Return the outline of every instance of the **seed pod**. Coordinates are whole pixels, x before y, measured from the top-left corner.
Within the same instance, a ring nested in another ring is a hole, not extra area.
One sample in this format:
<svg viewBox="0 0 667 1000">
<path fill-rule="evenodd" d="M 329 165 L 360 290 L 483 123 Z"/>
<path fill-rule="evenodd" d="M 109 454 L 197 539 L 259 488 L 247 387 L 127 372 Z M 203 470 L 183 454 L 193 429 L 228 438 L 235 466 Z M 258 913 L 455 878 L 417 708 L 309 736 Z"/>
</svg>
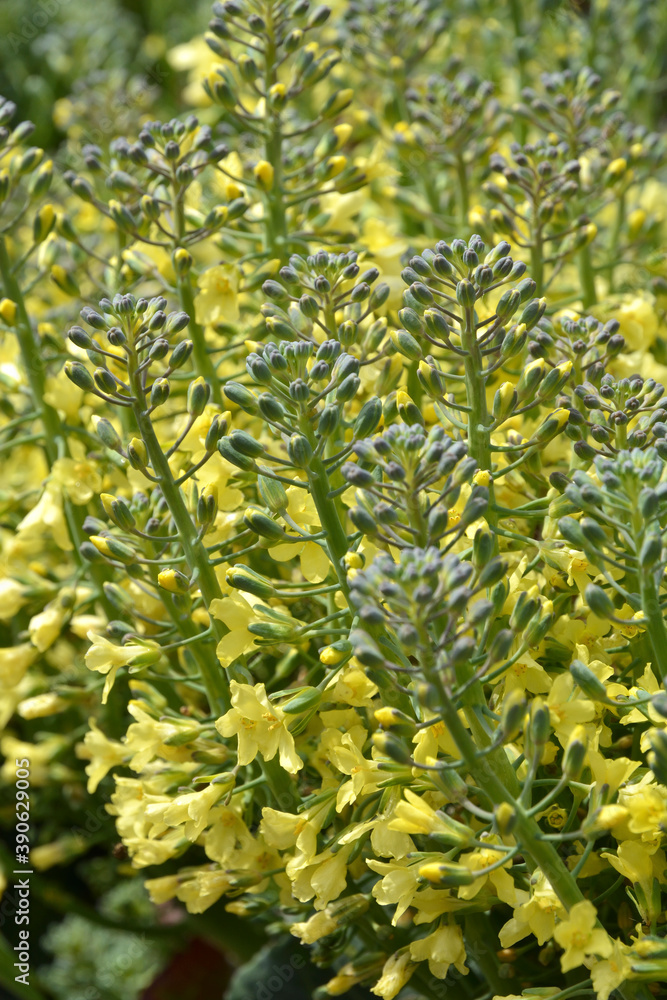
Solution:
<svg viewBox="0 0 667 1000">
<path fill-rule="evenodd" d="M 234 449 L 239 453 L 248 457 L 255 458 L 265 453 L 264 446 L 251 435 L 244 431 L 239 429 L 235 429 L 229 434 L 228 439 Z"/>
<path fill-rule="evenodd" d="M 419 360 L 422 356 L 422 351 L 420 345 L 410 333 L 405 329 L 392 331 L 390 334 L 390 338 L 397 351 L 402 355 L 412 361 Z"/>
<path fill-rule="evenodd" d="M 257 400 L 251 391 L 241 384 L 236 382 L 230 381 L 225 384 L 224 389 L 224 393 L 230 401 L 248 413 L 254 415 L 258 409 Z"/>
<path fill-rule="evenodd" d="M 100 554 L 108 558 L 122 563 L 128 565 L 136 560 L 136 554 L 130 546 L 110 536 L 90 535 L 90 541 Z"/>
<path fill-rule="evenodd" d="M 286 623 L 274 621 L 256 621 L 248 623 L 248 631 L 266 641 L 272 643 L 294 641 L 296 637 L 294 627 Z"/>
<path fill-rule="evenodd" d="M 115 429 L 108 419 L 102 418 L 97 421 L 95 429 L 99 438 L 106 447 L 120 453 L 122 445 L 121 440 Z"/>
<path fill-rule="evenodd" d="M 178 570 L 171 568 L 160 571 L 157 579 L 158 585 L 163 589 L 176 594 L 184 594 L 188 593 L 191 585 L 188 577 Z"/>
<path fill-rule="evenodd" d="M 518 396 L 515 388 L 513 384 L 505 381 L 495 393 L 492 406 L 492 412 L 495 419 L 501 422 L 507 419 L 512 413 L 518 401 Z"/>
<path fill-rule="evenodd" d="M 562 766 L 564 776 L 571 780 L 577 780 L 581 774 L 583 769 L 587 752 L 588 739 L 585 728 L 581 725 L 577 725 L 572 732 L 569 739 L 564 752 Z"/>
<path fill-rule="evenodd" d="M 595 584 L 588 584 L 585 589 L 585 598 L 586 602 L 593 613 L 599 617 L 605 619 L 613 618 L 616 613 L 613 603 L 607 593 L 599 586 Z"/>
<path fill-rule="evenodd" d="M 201 376 L 193 381 L 188 387 L 187 398 L 187 408 L 188 412 L 191 417 L 197 417 L 202 414 L 208 402 L 211 391 L 210 387 Z"/>
<path fill-rule="evenodd" d="M 258 491 L 265 505 L 274 513 L 280 513 L 287 509 L 288 503 L 288 498 L 285 490 L 282 484 L 278 481 L 265 476 L 260 475 L 257 479 Z"/>
<path fill-rule="evenodd" d="M 95 383 L 92 376 L 86 367 L 79 362 L 73 361 L 67 361 L 64 367 L 66 376 L 79 388 L 85 391 L 95 391 Z"/>
<path fill-rule="evenodd" d="M 658 728 L 650 730 L 649 737 L 651 748 L 648 755 L 648 763 L 656 778 L 660 784 L 667 784 L 667 731 Z"/>
<path fill-rule="evenodd" d="M 410 751 L 404 742 L 397 736 L 387 732 L 376 731 L 373 735 L 372 740 L 374 747 L 394 761 L 401 764 L 409 764 L 412 759 Z"/>
<path fill-rule="evenodd" d="M 274 541 L 283 540 L 285 537 L 285 531 L 280 525 L 259 508 L 253 507 L 249 507 L 243 515 L 243 522 L 250 530 L 261 537 Z"/>
<path fill-rule="evenodd" d="M 353 427 L 353 439 L 358 439 L 367 437 L 376 430 L 382 417 L 382 401 L 376 396 L 367 400 L 361 408 L 355 420 Z"/>
<path fill-rule="evenodd" d="M 306 438 L 302 435 L 296 433 L 291 436 L 287 446 L 288 456 L 295 467 L 304 469 L 307 468 L 312 458 L 312 447 Z"/>
<path fill-rule="evenodd" d="M 462 886 L 471 885 L 475 876 L 473 872 L 462 864 L 430 862 L 419 867 L 419 877 L 433 885 L 442 888 L 452 888 Z"/>
<path fill-rule="evenodd" d="M 299 714 L 310 710 L 317 707 L 322 699 L 324 693 L 317 688 L 310 686 L 306 686 L 296 693 L 286 702 L 281 703 L 280 707 L 282 711 L 289 715 Z"/>
<path fill-rule="evenodd" d="M 244 471 L 255 470 L 257 469 L 254 459 L 237 451 L 233 446 L 228 437 L 222 437 L 217 444 L 217 448 L 221 456 L 236 467 Z"/>
<path fill-rule="evenodd" d="M 276 597 L 276 591 L 273 585 L 267 580 L 247 567 L 243 566 L 236 566 L 228 569 L 226 575 L 226 581 L 230 586 L 243 592 L 249 593 L 263 600 L 267 600 Z"/>
<path fill-rule="evenodd" d="M 515 808 L 508 802 L 503 802 L 496 806 L 494 810 L 494 817 L 496 828 L 501 836 L 508 836 L 512 831 L 516 823 L 517 816 Z"/>
<path fill-rule="evenodd" d="M 526 713 L 526 700 L 522 692 L 518 689 L 514 689 L 507 694 L 503 701 L 502 713 L 500 725 L 500 729 L 504 742 L 510 742 L 520 733 Z"/>
<path fill-rule="evenodd" d="M 597 701 L 606 702 L 608 699 L 605 686 L 588 666 L 578 659 L 574 659 L 570 665 L 570 671 L 576 683 L 586 696 L 592 700 Z"/>
<path fill-rule="evenodd" d="M 531 704 L 529 733 L 532 744 L 539 749 L 544 746 L 548 740 L 551 730 L 549 708 L 540 698 L 535 698 Z"/>
<path fill-rule="evenodd" d="M 172 352 L 169 363 L 170 369 L 175 370 L 181 367 L 189 358 L 193 350 L 193 343 L 188 340 L 178 343 Z M 158 316 L 157 312 L 154 318 Z M 166 316 L 164 321 L 166 323 Z"/>
</svg>

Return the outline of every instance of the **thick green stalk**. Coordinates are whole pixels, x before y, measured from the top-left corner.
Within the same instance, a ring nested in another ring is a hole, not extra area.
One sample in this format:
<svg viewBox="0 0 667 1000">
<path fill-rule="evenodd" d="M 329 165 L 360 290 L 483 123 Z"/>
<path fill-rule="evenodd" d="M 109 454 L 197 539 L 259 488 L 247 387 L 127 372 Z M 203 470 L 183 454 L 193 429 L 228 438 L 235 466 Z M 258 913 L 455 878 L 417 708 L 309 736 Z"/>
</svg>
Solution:
<svg viewBox="0 0 667 1000">
<path fill-rule="evenodd" d="M 462 346 L 467 353 L 464 359 L 464 369 L 466 392 L 466 401 L 471 410 L 468 416 L 468 453 L 477 461 L 479 468 L 492 474 L 491 434 L 489 428 L 491 422 L 489 417 L 486 398 L 486 382 L 481 373 L 483 369 L 483 359 L 477 340 L 476 328 L 473 307 L 466 307 L 465 312 L 465 325 L 462 331 Z M 497 525 L 497 518 L 494 509 L 494 499 L 493 480 L 489 484 L 489 496 L 490 502 L 487 520 L 492 530 Z"/>
<path fill-rule="evenodd" d="M 198 375 L 203 377 L 210 386 L 213 400 L 217 405 L 222 407 L 223 403 L 220 383 L 215 366 L 208 351 L 204 330 L 197 322 L 194 298 L 190 273 L 182 274 L 177 274 L 177 283 L 181 308 L 190 318 L 189 328 L 190 338 L 193 344 L 193 355 L 195 369 Z M 185 220 L 182 196 L 175 183 L 173 189 L 175 230 L 174 249 L 181 247 L 185 231 Z"/>
<path fill-rule="evenodd" d="M 533 237 L 533 242 L 531 246 L 531 267 L 530 274 L 536 284 L 535 296 L 539 298 L 543 293 L 544 269 L 544 257 L 543 236 L 542 227 L 538 224 Z M 535 215 L 537 209 L 534 205 Z"/>
<path fill-rule="evenodd" d="M 325 465 L 321 458 L 313 457 L 308 465 L 307 472 L 310 491 L 319 517 L 322 530 L 326 534 L 325 542 L 332 564 L 342 591 L 347 601 L 349 595 L 349 589 L 346 573 L 342 561 L 349 548 L 348 540 L 335 499 L 329 496 L 331 487 Z M 304 416 L 300 421 L 300 429 L 314 449 L 317 443 L 311 424 Z"/>
<path fill-rule="evenodd" d="M 646 620 L 646 627 L 653 653 L 653 661 L 661 683 L 667 676 L 667 630 L 659 601 L 658 591 L 653 573 L 649 570 L 644 571 L 640 570 L 639 577 L 642 610 Z"/>
<path fill-rule="evenodd" d="M 626 214 L 626 192 L 621 192 L 618 197 L 616 208 L 616 217 L 611 237 L 610 256 L 610 263 L 608 275 L 610 295 L 615 291 L 615 270 L 617 258 L 619 257 L 619 245 Z"/>
<path fill-rule="evenodd" d="M 649 644 L 648 652 L 660 680 L 667 678 L 667 630 L 659 599 L 659 588 L 656 580 L 655 571 L 651 568 L 643 568 L 640 564 L 638 573 L 633 576 L 633 583 L 639 588 L 642 611 L 646 620 L 646 633 Z M 634 495 L 631 499 L 632 509 L 631 523 L 636 553 L 640 552 L 645 536 L 645 522 L 639 507 L 638 497 Z"/>
<path fill-rule="evenodd" d="M 461 223 L 464 231 L 468 228 L 469 199 L 469 188 L 466 163 L 462 154 L 458 154 L 456 160 L 456 167 L 459 186 L 460 210 Z"/>
<path fill-rule="evenodd" d="M 581 284 L 582 296 L 582 301 L 584 308 L 589 308 L 598 302 L 596 289 L 595 276 L 590 253 L 590 248 L 587 244 L 579 252 L 579 275 Z"/>
<path fill-rule="evenodd" d="M 269 190 L 265 192 L 265 249 L 271 257 L 285 258 L 288 252 L 287 223 L 283 194 L 282 137 L 281 121 L 279 112 L 269 111 L 265 123 L 265 160 L 273 166 L 273 182 Z M 264 90 L 268 106 L 269 92 L 277 81 L 277 55 L 274 30 L 272 5 L 267 3 L 266 14 L 266 36 Z"/>
</svg>

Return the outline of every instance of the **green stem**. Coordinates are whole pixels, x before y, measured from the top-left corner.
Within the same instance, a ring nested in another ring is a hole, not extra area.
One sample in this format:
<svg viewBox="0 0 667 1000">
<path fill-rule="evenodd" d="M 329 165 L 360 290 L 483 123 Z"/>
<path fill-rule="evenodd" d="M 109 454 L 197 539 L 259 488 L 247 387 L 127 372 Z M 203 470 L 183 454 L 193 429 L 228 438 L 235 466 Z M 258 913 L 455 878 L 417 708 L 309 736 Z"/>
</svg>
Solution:
<svg viewBox="0 0 667 1000">
<path fill-rule="evenodd" d="M 269 191 L 265 192 L 265 249 L 271 257 L 285 258 L 288 252 L 287 225 L 283 191 L 282 148 L 282 135 L 280 114 L 272 111 L 265 124 L 265 160 L 273 166 L 273 182 Z M 270 90 L 277 81 L 277 53 L 274 28 L 272 5 L 267 5 L 266 16 L 266 33 L 264 89 L 266 101 Z"/>
<path fill-rule="evenodd" d="M 653 652 L 653 662 L 661 682 L 667 677 L 667 630 L 660 605 L 658 591 L 652 570 L 640 571 L 638 575 L 639 580 L 642 610 L 646 620 L 646 629 Z"/>
<path fill-rule="evenodd" d="M 619 244 L 626 213 L 626 194 L 623 190 L 618 197 L 616 211 L 616 217 L 611 239 L 609 277 L 609 293 L 615 292 L 615 263 L 619 255 Z"/>
<path fill-rule="evenodd" d="M 543 235 L 541 226 L 538 226 L 534 234 L 534 239 L 531 248 L 531 269 L 530 274 L 536 284 L 536 289 L 535 294 L 537 298 L 542 297 L 544 264 L 543 243 Z"/>
<path fill-rule="evenodd" d="M 466 231 L 468 226 L 469 200 L 469 188 L 466 164 L 463 155 L 459 153 L 456 160 L 456 167 L 459 186 L 460 210 L 461 223 L 464 231 Z"/>
<path fill-rule="evenodd" d="M 6 296 L 16 304 L 18 317 L 16 331 L 24 372 L 31 394 L 34 408 L 43 428 L 42 446 L 50 468 L 60 455 L 69 456 L 67 439 L 57 411 L 45 401 L 45 367 L 39 343 L 36 338 L 21 289 L 13 273 L 4 237 L 0 237 L 0 274 Z M 80 545 L 87 539 L 83 529 L 86 508 L 73 505 L 68 496 L 63 496 L 63 507 L 76 563 L 81 565 Z M 109 618 L 115 617 L 115 610 L 106 597 L 103 587 L 106 575 L 103 568 L 96 564 L 90 564 L 91 576 L 99 592 L 99 598 Z"/>
<path fill-rule="evenodd" d="M 34 404 L 44 429 L 44 450 L 50 466 L 58 458 L 58 448 L 57 439 L 62 436 L 58 412 L 45 401 L 45 373 L 44 362 L 28 315 L 23 296 L 12 270 L 4 236 L 0 238 L 0 271 L 6 296 L 16 304 L 18 312 L 17 335 L 25 375 L 28 381 Z"/>
<path fill-rule="evenodd" d="M 222 594 L 214 569 L 202 541 L 198 537 L 195 525 L 188 511 L 180 489 L 176 485 L 167 459 L 164 454 L 147 411 L 146 399 L 135 353 L 131 352 L 128 357 L 128 375 L 135 401 L 133 407 L 136 423 L 147 450 L 153 471 L 158 478 L 161 490 L 175 524 L 188 565 L 202 594 L 207 610 L 213 600 L 221 598 Z M 228 686 L 217 660 L 214 664 L 203 663 L 202 675 L 212 709 L 226 711 L 231 705 Z M 211 616 L 212 629 L 217 640 L 221 642 L 228 630 L 223 623 Z"/>
<path fill-rule="evenodd" d="M 320 521 L 322 529 L 326 536 L 325 543 L 341 589 L 347 601 L 349 594 L 349 589 L 346 573 L 342 561 L 348 550 L 348 538 L 340 519 L 335 500 L 329 498 L 330 486 L 326 469 L 321 459 L 314 459 L 310 463 L 307 471 L 311 493 Z"/>
<path fill-rule="evenodd" d="M 466 402 L 470 409 L 468 420 L 468 452 L 477 462 L 480 469 L 492 472 L 491 434 L 489 428 L 491 422 L 488 413 L 486 397 L 486 382 L 481 373 L 484 367 L 481 353 L 477 340 L 476 328 L 473 307 L 467 307 L 465 311 L 465 326 L 462 332 L 462 345 L 466 353 L 464 360 L 464 368 L 466 392 Z M 497 517 L 494 509 L 495 501 L 492 480 L 489 484 L 489 498 L 490 502 L 487 520 L 493 531 L 497 524 Z"/>
<path fill-rule="evenodd" d="M 180 489 L 175 483 L 167 459 L 162 450 L 147 410 L 145 394 L 135 352 L 128 355 L 128 376 L 135 400 L 133 408 L 138 428 L 145 445 L 154 473 L 158 477 L 161 490 L 175 524 L 187 561 L 210 616 L 211 627 L 217 641 L 223 641 L 229 630 L 224 623 L 216 619 L 209 611 L 212 601 L 222 597 L 222 592 L 208 554 L 189 513 Z M 221 713 L 227 711 L 231 705 L 229 686 L 217 658 L 200 655 L 198 661 L 211 709 Z M 262 767 L 273 794 L 281 809 L 287 810 L 298 805 L 298 797 L 289 774 L 281 767 L 278 760 L 263 761 Z M 229 678 L 244 681 L 243 675 L 233 662 L 225 671 Z"/>
<path fill-rule="evenodd" d="M 177 283 L 181 308 L 190 317 L 189 330 L 193 346 L 194 365 L 198 375 L 203 377 L 211 387 L 212 398 L 217 405 L 222 407 L 223 403 L 220 382 L 216 368 L 208 351 L 204 330 L 196 321 L 196 314 L 193 290 L 190 273 L 177 275 Z M 183 192 L 179 191 L 174 180 L 173 194 L 174 200 L 175 238 L 174 249 L 181 247 L 183 238 L 186 232 L 183 198 Z"/>
<path fill-rule="evenodd" d="M 512 795 L 489 761 L 479 757 L 477 747 L 460 719 L 456 710 L 447 695 L 437 671 L 432 671 L 429 678 L 439 690 L 443 720 L 456 744 L 462 759 L 478 787 L 484 791 L 494 805 L 509 803 L 516 813 L 515 836 L 523 851 L 544 874 L 564 907 L 568 909 L 584 899 L 583 894 L 552 843 L 543 839 L 542 832 L 535 821 Z"/>
<path fill-rule="evenodd" d="M 579 252 L 579 274 L 581 285 L 583 306 L 587 309 L 596 304 L 598 300 L 596 291 L 595 276 L 592 264 L 590 252 L 590 248 L 587 244 Z"/>
</svg>

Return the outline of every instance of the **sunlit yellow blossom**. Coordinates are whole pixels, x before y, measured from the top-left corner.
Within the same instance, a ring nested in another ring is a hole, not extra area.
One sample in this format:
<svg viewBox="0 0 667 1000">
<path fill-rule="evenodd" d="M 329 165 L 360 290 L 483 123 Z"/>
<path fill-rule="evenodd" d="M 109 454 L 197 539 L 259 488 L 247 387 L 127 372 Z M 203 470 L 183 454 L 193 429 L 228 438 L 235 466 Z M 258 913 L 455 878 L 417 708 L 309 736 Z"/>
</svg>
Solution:
<svg viewBox="0 0 667 1000">
<path fill-rule="evenodd" d="M 204 325 L 214 325 L 218 323 L 234 323 L 239 317 L 239 312 L 237 299 L 239 276 L 237 268 L 233 265 L 219 264 L 204 271 L 200 276 L 197 283 L 199 291 L 195 299 L 196 319 L 197 323 Z"/>
<path fill-rule="evenodd" d="M 596 994 L 597 1000 L 608 1000 L 610 994 L 630 976 L 631 970 L 631 962 L 627 954 L 629 950 L 620 940 L 614 940 L 612 951 L 604 961 L 595 962 L 591 970 L 591 976 Z"/>
<path fill-rule="evenodd" d="M 295 749 L 294 739 L 287 727 L 288 718 L 280 708 L 269 703 L 264 684 L 241 684 L 233 680 L 230 685 L 232 708 L 216 722 L 216 727 L 223 737 L 238 736 L 238 760 L 241 765 L 249 764 L 260 753 L 265 760 L 271 760 L 278 752 L 281 766 L 293 774 L 299 771 L 304 764 Z"/>
<path fill-rule="evenodd" d="M 370 991 L 376 995 L 382 997 L 386 1000 L 392 1000 L 409 980 L 415 970 L 416 966 L 412 961 L 410 951 L 408 950 L 401 953 L 397 952 L 388 959 L 383 968 L 381 977 Z"/>
<path fill-rule="evenodd" d="M 101 635 L 90 631 L 88 638 L 91 644 L 85 656 L 86 666 L 106 676 L 102 699 L 102 704 L 106 703 L 110 691 L 114 683 L 117 672 L 121 667 L 129 665 L 140 657 L 145 658 L 147 653 L 151 651 L 157 652 L 156 647 L 151 644 L 142 645 L 137 643 L 130 643 L 120 646 L 113 643 Z"/>
<path fill-rule="evenodd" d="M 612 943 L 606 931 L 596 926 L 597 912 L 591 901 L 585 900 L 576 904 L 570 909 L 567 919 L 557 924 L 554 933 L 555 939 L 564 950 L 560 960 L 563 973 L 581 965 L 589 955 L 608 957 L 612 950 Z"/>
<path fill-rule="evenodd" d="M 87 790 L 91 795 L 95 792 L 100 782 L 106 775 L 110 769 L 123 763 L 127 755 L 127 750 L 121 742 L 107 738 L 96 724 L 95 720 L 89 719 L 89 730 L 84 737 L 83 743 L 76 745 L 77 757 L 90 761 L 85 769 L 88 779 Z"/>
<path fill-rule="evenodd" d="M 450 966 L 454 966 L 461 975 L 467 975 L 469 971 L 466 965 L 466 952 L 461 927 L 457 924 L 444 924 L 437 930 L 425 937 L 412 942 L 409 949 L 411 958 L 416 961 L 428 961 L 429 969 L 436 978 L 443 979 L 447 977 Z"/>
</svg>

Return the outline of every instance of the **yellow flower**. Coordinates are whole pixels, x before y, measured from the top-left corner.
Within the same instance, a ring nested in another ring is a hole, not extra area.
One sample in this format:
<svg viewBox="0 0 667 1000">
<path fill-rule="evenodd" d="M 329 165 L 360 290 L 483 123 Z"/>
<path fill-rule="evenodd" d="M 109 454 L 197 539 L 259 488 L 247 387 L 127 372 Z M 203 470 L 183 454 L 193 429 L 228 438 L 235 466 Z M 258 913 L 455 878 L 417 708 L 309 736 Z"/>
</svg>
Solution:
<svg viewBox="0 0 667 1000">
<path fill-rule="evenodd" d="M 417 966 L 411 961 L 410 949 L 394 954 L 388 959 L 383 968 L 381 977 L 371 990 L 373 994 L 382 997 L 386 1000 L 390 1000 L 398 994 L 402 988 L 410 979 Z"/>
<path fill-rule="evenodd" d="M 176 893 L 177 898 L 185 903 L 188 913 L 202 913 L 212 905 L 233 886 L 231 873 L 219 869 L 215 866 L 209 866 L 194 870 L 194 874 L 181 882 Z"/>
<path fill-rule="evenodd" d="M 84 505 L 101 490 L 102 482 L 101 476 L 93 463 L 82 457 L 78 459 L 70 458 L 59 459 L 54 462 L 51 472 L 51 479 L 59 485 L 62 490 L 75 505 Z"/>
<path fill-rule="evenodd" d="M 67 700 L 59 696 L 53 691 L 40 694 L 21 701 L 17 707 L 17 713 L 23 718 L 28 720 L 33 719 L 47 717 L 65 710 L 70 704 Z"/>
<path fill-rule="evenodd" d="M 326 690 L 333 701 L 358 707 L 371 707 L 372 699 L 378 694 L 378 688 L 366 675 L 362 668 L 354 665 L 357 661 L 353 657 L 350 667 L 338 673 L 327 686 Z"/>
<path fill-rule="evenodd" d="M 57 840 L 50 843 L 34 847 L 30 852 L 30 860 L 33 867 L 40 871 L 44 871 L 56 865 L 68 862 L 88 849 L 89 843 L 88 838 L 81 835 L 73 834 L 64 836 Z"/>
<path fill-rule="evenodd" d="M 32 617 L 29 623 L 29 631 L 31 642 L 40 652 L 44 652 L 53 644 L 60 634 L 66 618 L 71 614 L 71 603 L 66 592 L 62 592 L 60 596 L 46 606 L 43 611 Z"/>
<path fill-rule="evenodd" d="M 200 275 L 197 284 L 200 291 L 195 300 L 195 311 L 197 323 L 203 325 L 212 325 L 225 322 L 236 322 L 239 317 L 237 297 L 239 280 L 238 270 L 234 265 L 220 264 L 206 270 Z"/>
<path fill-rule="evenodd" d="M 274 178 L 274 168 L 272 164 L 265 160 L 260 160 L 253 169 L 253 173 L 261 188 L 266 191 L 272 189 Z"/>
<path fill-rule="evenodd" d="M 316 910 L 324 909 L 331 901 L 337 899 L 346 888 L 348 869 L 348 860 L 353 847 L 343 847 L 334 854 L 329 848 L 315 857 L 309 865 L 305 866 L 295 873 L 293 880 L 293 893 L 299 901 L 306 902 L 314 897 L 314 906 Z"/>
<path fill-rule="evenodd" d="M 5 577 L 0 580 L 0 620 L 4 621 L 8 621 L 15 617 L 18 612 L 28 600 L 24 595 L 24 587 L 17 581 L 8 577 Z"/>
<path fill-rule="evenodd" d="M 561 959 L 561 969 L 565 973 L 581 965 L 588 956 L 595 955 L 607 957 L 612 953 L 612 942 L 605 930 L 596 927 L 597 913 L 595 906 L 587 899 L 576 904 L 570 909 L 567 919 L 557 925 L 554 932 L 554 938 L 561 947 L 565 949 Z"/>
<path fill-rule="evenodd" d="M 415 834 L 431 836 L 435 835 L 440 837 L 449 843 L 466 844 L 472 837 L 474 832 L 441 812 L 437 812 L 425 801 L 409 789 L 405 787 L 404 792 L 405 800 L 398 803 L 395 809 L 395 817 L 389 824 L 389 829 L 410 834 Z"/>
<path fill-rule="evenodd" d="M 26 540 L 41 539 L 44 535 L 51 536 L 60 549 L 67 552 L 73 548 L 63 508 L 62 493 L 56 481 L 49 481 L 36 505 L 29 511 L 16 528 L 17 535 Z"/>
<path fill-rule="evenodd" d="M 87 667 L 106 676 L 101 703 L 105 704 L 119 668 L 129 665 L 140 657 L 145 660 L 148 653 L 152 660 L 159 656 L 159 648 L 154 644 L 129 643 L 123 646 L 119 646 L 111 642 L 103 636 L 90 631 L 87 637 L 92 644 L 85 655 L 85 662 Z"/>
<path fill-rule="evenodd" d="M 28 668 L 38 656 L 37 650 L 30 643 L 24 643 L 13 646 L 0 648 L 0 689 L 10 690 L 18 685 L 25 675 Z"/>
<path fill-rule="evenodd" d="M 78 744 L 76 748 L 77 756 L 90 762 L 84 770 L 88 776 L 87 789 L 90 795 L 95 792 L 100 782 L 106 775 L 110 769 L 123 763 L 127 756 L 127 751 L 123 743 L 110 739 L 99 729 L 94 720 L 90 718 L 89 723 L 90 728 L 84 738 L 83 743 Z"/>
<path fill-rule="evenodd" d="M 265 760 L 271 760 L 279 752 L 281 766 L 292 774 L 303 768 L 303 762 L 296 752 L 293 737 L 287 727 L 285 713 L 278 707 L 270 703 L 263 684 L 240 684 L 232 679 L 230 684 L 232 708 L 215 723 L 218 731 L 224 737 L 238 736 L 238 763 L 243 766 L 253 761 L 259 751 Z"/>
<path fill-rule="evenodd" d="M 540 871 L 533 876 L 535 881 L 531 888 L 531 894 L 517 889 L 517 900 L 520 905 L 515 909 L 513 917 L 500 929 L 499 939 L 503 948 L 510 947 L 530 934 L 534 934 L 540 946 L 554 936 L 556 918 L 563 919 L 567 914 L 547 879 Z"/>
<path fill-rule="evenodd" d="M 610 852 L 601 853 L 601 857 L 609 862 L 613 868 L 634 884 L 640 885 L 647 900 L 651 899 L 654 877 L 662 878 L 664 867 L 664 855 L 662 851 L 655 852 L 647 844 L 637 840 L 624 840 L 618 847 L 616 855 Z"/>
<path fill-rule="evenodd" d="M 165 803 L 156 803 L 147 807 L 146 814 L 149 819 L 165 824 L 170 827 L 182 827 L 183 836 L 194 842 L 206 828 L 209 823 L 209 815 L 220 797 L 226 790 L 225 785 L 211 783 L 203 789 L 178 795 Z"/>
<path fill-rule="evenodd" d="M 229 631 L 220 642 L 217 647 L 217 657 L 224 668 L 240 656 L 252 650 L 256 644 L 257 637 L 248 630 L 248 625 L 258 618 L 253 607 L 238 591 L 234 591 L 227 597 L 213 600 L 210 604 L 210 612 L 215 618 L 224 622 Z"/>
<path fill-rule="evenodd" d="M 178 875 L 168 875 L 144 881 L 144 885 L 149 894 L 151 900 L 154 904 L 159 905 L 169 901 L 174 897 L 178 889 L 180 880 Z"/>
<path fill-rule="evenodd" d="M 664 827 L 667 822 L 667 789 L 663 786 L 658 786 L 653 783 L 653 775 L 649 772 L 641 781 L 623 788 L 619 793 L 619 803 L 629 808 L 630 816 L 628 826 L 630 833 L 638 835 L 645 841 L 650 841 L 662 834 Z"/>
<path fill-rule="evenodd" d="M 570 673 L 562 673 L 554 681 L 547 699 L 551 724 L 561 743 L 564 747 L 576 725 L 592 721 L 595 715 L 595 707 L 592 702 L 582 697 L 579 688 L 575 688 L 573 677 Z"/>
<path fill-rule="evenodd" d="M 124 741 L 124 747 L 129 758 L 129 768 L 140 773 L 155 756 L 174 761 L 182 761 L 190 757 L 186 744 L 195 741 L 200 731 L 200 725 L 192 720 L 176 718 L 167 720 L 154 718 L 145 710 L 145 704 L 137 700 L 131 700 L 128 704 L 128 711 L 136 721 L 129 726 Z"/>
<path fill-rule="evenodd" d="M 618 940 L 614 940 L 612 949 L 605 961 L 596 962 L 591 969 L 591 976 L 598 1000 L 608 1000 L 611 992 L 624 983 L 631 973 L 631 963 L 626 953 L 629 949 Z"/>
<path fill-rule="evenodd" d="M 456 924 L 446 924 L 429 935 L 411 943 L 409 950 L 411 958 L 416 961 L 428 960 L 429 970 L 436 978 L 443 979 L 447 977 L 450 966 L 454 965 L 458 972 L 463 975 L 467 975 L 469 970 L 465 964 L 466 958 L 466 952 L 461 928 Z"/>
<path fill-rule="evenodd" d="M 284 542 L 271 547 L 271 557 L 280 562 L 287 562 L 299 555 L 301 572 L 310 583 L 321 583 L 330 573 L 331 565 L 325 549 L 317 543 L 304 540 L 295 542 Z M 313 527 L 319 530 L 319 518 L 311 495 L 304 490 L 296 487 L 288 487 L 286 493 L 288 498 L 287 515 L 302 528 Z"/>
<path fill-rule="evenodd" d="M 312 944 L 324 937 L 333 933 L 339 926 L 338 921 L 325 909 L 314 914 L 307 921 L 295 923 L 289 926 L 290 933 L 299 938 L 302 944 Z"/>
</svg>

